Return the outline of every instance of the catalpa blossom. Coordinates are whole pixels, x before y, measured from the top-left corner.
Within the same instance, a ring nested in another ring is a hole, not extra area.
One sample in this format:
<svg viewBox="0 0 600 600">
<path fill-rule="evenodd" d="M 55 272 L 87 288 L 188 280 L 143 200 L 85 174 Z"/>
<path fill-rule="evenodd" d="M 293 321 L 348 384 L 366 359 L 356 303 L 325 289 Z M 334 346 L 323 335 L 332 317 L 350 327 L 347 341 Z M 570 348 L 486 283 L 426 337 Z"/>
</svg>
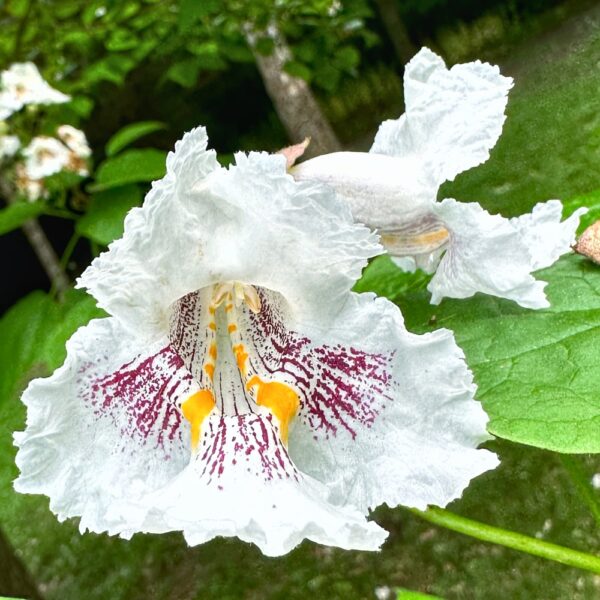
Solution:
<svg viewBox="0 0 600 600">
<path fill-rule="evenodd" d="M 40 105 L 63 103 L 68 102 L 70 97 L 51 87 L 41 76 L 35 64 L 26 61 L 26 63 L 13 63 L 10 68 L 0 73 L 0 120 L 6 118 L 26 105 Z"/>
<path fill-rule="evenodd" d="M 0 136 L 0 163 L 5 159 L 10 158 L 16 154 L 20 148 L 21 144 L 19 139 L 17 136 L 9 135 Z"/>
<path fill-rule="evenodd" d="M 377 549 L 388 534 L 365 516 L 380 503 L 424 508 L 429 504 L 444 505 L 459 495 L 473 477 L 497 465 L 496 455 L 476 447 L 486 438 L 486 415 L 474 397 L 472 377 L 450 331 L 442 329 L 419 337 L 406 331 L 399 309 L 385 299 L 349 291 L 369 258 L 382 252 L 374 234 L 353 222 L 349 210 L 326 185 L 296 182 L 287 173 L 283 156 L 260 153 L 236 154 L 236 164 L 227 169 L 220 167 L 201 127 L 185 135 L 167 159 L 167 176 L 154 184 L 142 208 L 134 208 L 125 219 L 125 235 L 94 261 L 78 281 L 110 315 L 79 329 L 67 344 L 67 361 L 50 378 L 33 380 L 22 397 L 28 409 L 26 431 L 15 434 L 21 473 L 14 486 L 19 492 L 47 494 L 58 519 L 81 516 L 80 529 L 129 536 L 136 532 L 182 531 L 189 544 L 199 544 L 218 536 L 235 536 L 258 545 L 266 555 L 283 555 L 305 538 L 324 544 L 366 550 Z"/>
<path fill-rule="evenodd" d="M 86 158 L 92 155 L 84 133 L 68 125 L 64 125 L 58 128 L 57 133 L 61 140 L 47 136 L 39 136 L 32 139 L 30 143 L 23 151 L 26 175 L 31 179 L 41 179 L 64 170 L 75 172 L 83 177 L 89 174 Z"/>
<path fill-rule="evenodd" d="M 57 128 L 57 134 L 64 144 L 73 152 L 76 157 L 83 159 L 89 158 L 92 153 L 84 132 L 70 125 L 65 124 Z"/>
<path fill-rule="evenodd" d="M 23 149 L 23 155 L 25 159 L 25 172 L 27 177 L 34 180 L 41 179 L 57 173 L 66 168 L 69 163 L 71 152 L 61 141 L 55 138 L 47 136 L 39 136 L 33 138 L 28 146 Z"/>
<path fill-rule="evenodd" d="M 498 67 L 476 61 L 447 69 L 442 59 L 424 47 L 406 66 L 404 84 L 406 112 L 399 119 L 382 122 L 370 152 L 337 152 L 312 159 L 293 167 L 291 171 L 296 179 L 326 182 L 348 203 L 356 220 L 378 230 L 383 244 L 399 266 L 409 270 L 418 268 L 435 273 L 428 287 L 436 304 L 444 297 L 465 298 L 481 292 L 514 300 L 524 307 L 537 308 L 548 306 L 544 291 L 545 283 L 534 278 L 532 272 L 550 265 L 572 245 L 582 209 L 561 223 L 562 205 L 557 199 L 537 204 L 530 214 L 510 219 L 488 213 L 478 203 L 460 203 L 453 199 L 436 200 L 440 184 L 454 179 L 456 175 L 485 161 L 500 135 L 505 118 L 504 112 L 512 79 L 501 75 Z"/>
</svg>

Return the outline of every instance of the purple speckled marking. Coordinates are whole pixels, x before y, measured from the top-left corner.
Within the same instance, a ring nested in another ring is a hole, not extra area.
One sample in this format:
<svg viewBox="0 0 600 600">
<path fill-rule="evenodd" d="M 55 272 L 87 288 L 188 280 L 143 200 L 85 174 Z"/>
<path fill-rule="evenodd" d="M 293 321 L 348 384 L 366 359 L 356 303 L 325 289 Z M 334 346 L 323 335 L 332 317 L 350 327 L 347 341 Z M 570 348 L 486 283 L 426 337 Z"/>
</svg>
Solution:
<svg viewBox="0 0 600 600">
<path fill-rule="evenodd" d="M 292 477 L 298 479 L 299 475 L 291 461 L 287 452 L 277 434 L 270 415 L 268 416 L 247 413 L 242 415 L 213 418 L 206 422 L 206 435 L 203 436 L 197 459 L 201 465 L 200 476 L 209 484 L 214 483 L 227 471 L 233 469 L 244 469 L 264 480 L 283 479 Z"/>
<path fill-rule="evenodd" d="M 110 415 L 120 428 L 122 434 L 143 440 L 155 439 L 157 444 L 162 447 L 181 440 L 181 414 L 176 405 L 176 399 L 188 388 L 191 378 L 180 357 L 169 344 L 152 356 L 134 359 L 111 374 L 93 379 L 88 387 L 88 400 L 98 416 Z M 81 374 L 86 372 L 85 366 Z"/>
<path fill-rule="evenodd" d="M 392 353 L 370 353 L 341 345 L 313 345 L 310 339 L 288 329 L 281 312 L 282 301 L 277 294 L 259 289 L 262 305 L 261 313 L 255 314 L 245 309 L 240 311 L 240 333 L 248 350 L 252 369 L 267 379 L 295 384 L 301 396 L 300 418 L 309 425 L 318 437 L 334 436 L 343 429 L 354 438 L 358 429 L 371 426 L 390 397 L 393 381 L 391 375 Z M 82 368 L 81 377 L 87 384 L 88 400 L 98 415 L 111 417 L 124 435 L 153 443 L 164 449 L 167 458 L 169 445 L 191 443 L 183 434 L 182 417 L 176 402 L 187 394 L 193 381 L 204 387 L 207 383 L 202 368 L 207 346 L 212 339 L 207 333 L 208 315 L 205 292 L 193 292 L 177 301 L 171 322 L 170 343 L 152 356 L 136 358 L 109 375 L 94 377 L 92 364 Z M 196 459 L 201 467 L 201 477 L 209 484 L 223 480 L 223 474 L 233 469 L 243 469 L 265 480 L 300 477 L 278 435 L 272 415 L 257 414 L 254 400 L 246 396 L 247 409 L 238 413 L 236 402 L 232 414 L 211 415 L 203 425 L 203 434 Z M 214 391 L 216 395 L 227 393 L 228 388 L 219 384 Z M 225 403 L 216 401 L 220 411 Z"/>
<path fill-rule="evenodd" d="M 248 314 L 253 345 L 261 362 L 260 366 L 268 371 L 275 379 L 278 372 L 292 378 L 302 395 L 301 417 L 316 431 L 324 431 L 326 435 L 335 435 L 340 427 L 348 431 L 352 437 L 356 437 L 356 425 L 370 427 L 382 409 L 385 402 L 390 400 L 390 392 L 394 383 L 391 376 L 391 365 L 394 353 L 369 353 L 351 347 L 323 345 L 313 346 L 310 339 L 287 329 L 277 309 L 274 294 L 259 290 L 263 309 L 258 315 Z"/>
</svg>

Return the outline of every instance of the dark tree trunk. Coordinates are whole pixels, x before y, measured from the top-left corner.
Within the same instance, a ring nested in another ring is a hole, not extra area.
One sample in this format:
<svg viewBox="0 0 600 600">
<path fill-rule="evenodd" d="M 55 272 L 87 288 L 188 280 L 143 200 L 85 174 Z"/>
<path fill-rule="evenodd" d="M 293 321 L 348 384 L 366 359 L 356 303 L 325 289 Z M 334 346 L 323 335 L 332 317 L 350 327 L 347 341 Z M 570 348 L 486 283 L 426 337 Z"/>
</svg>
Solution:
<svg viewBox="0 0 600 600">
<path fill-rule="evenodd" d="M 1 530 L 0 531 L 0 596 L 4 596 L 27 599 L 28 600 L 43 600 L 30 575 Z"/>
<path fill-rule="evenodd" d="M 291 58 L 291 52 L 284 39 L 275 26 L 270 26 L 265 34 L 272 38 L 274 45 L 273 51 L 268 57 L 256 51 L 254 42 L 257 36 L 246 26 L 246 38 L 253 51 L 258 69 L 263 80 L 266 90 L 272 101 L 276 111 L 292 142 L 297 143 L 308 137 L 312 139 L 305 154 L 306 158 L 340 150 L 341 146 L 329 122 L 323 113 L 307 82 L 284 71 L 284 66 Z"/>
<path fill-rule="evenodd" d="M 417 49 L 411 40 L 406 27 L 401 17 L 398 9 L 397 0 L 375 0 L 384 26 L 388 36 L 394 48 L 396 56 L 403 66 L 416 54 Z"/>
</svg>

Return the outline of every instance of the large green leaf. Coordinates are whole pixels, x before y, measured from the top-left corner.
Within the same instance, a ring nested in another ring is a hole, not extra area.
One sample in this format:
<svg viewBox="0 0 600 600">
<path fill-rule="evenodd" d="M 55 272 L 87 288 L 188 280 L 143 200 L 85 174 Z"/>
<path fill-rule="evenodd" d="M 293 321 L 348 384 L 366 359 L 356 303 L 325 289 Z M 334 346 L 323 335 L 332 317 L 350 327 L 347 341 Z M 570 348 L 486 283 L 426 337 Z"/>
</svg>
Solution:
<svg viewBox="0 0 600 600">
<path fill-rule="evenodd" d="M 76 229 L 78 233 L 101 244 L 105 245 L 122 236 L 124 219 L 129 210 L 141 203 L 141 191 L 137 185 L 133 184 L 106 190 L 93 195 L 88 210 L 84 216 L 80 218 L 76 225 Z"/>
<path fill-rule="evenodd" d="M 44 212 L 45 206 L 43 202 L 27 203 L 29 202 L 20 202 L 6 207 L 0 210 L 0 235 L 7 233 L 19 227 L 26 221 L 39 215 Z"/>
<path fill-rule="evenodd" d="M 438 596 L 434 596 L 413 591 L 405 589 L 397 589 L 397 600 L 444 600 Z"/>
<path fill-rule="evenodd" d="M 581 232 L 591 224 L 600 219 L 600 190 L 596 190 L 592 192 L 572 198 L 564 202 L 565 211 L 565 215 L 571 215 L 577 208 L 584 207 L 588 208 L 588 212 L 581 217 L 578 231 Z"/>
<path fill-rule="evenodd" d="M 114 157 L 105 160 L 98 169 L 95 183 L 89 186 L 89 190 L 93 192 L 121 186 L 132 183 L 143 182 L 148 182 L 162 178 L 166 171 L 166 153 L 155 149 L 130 149 Z"/>
<path fill-rule="evenodd" d="M 110 157 L 116 154 L 135 141 L 146 135 L 165 128 L 167 126 L 163 123 L 158 121 L 142 121 L 127 125 L 121 129 L 110 138 L 105 147 L 106 155 Z"/>
<path fill-rule="evenodd" d="M 65 356 L 65 342 L 79 326 L 86 323 L 92 318 L 103 314 L 95 305 L 94 299 L 81 291 L 73 290 L 68 292 L 64 301 L 59 303 L 43 292 L 36 291 L 23 298 L 0 318 L 0 362 L 2 366 L 0 381 L 0 401 L 11 398 L 22 388 L 31 377 L 47 375 L 63 361 Z"/>
<path fill-rule="evenodd" d="M 429 305 L 429 295 L 425 290 L 409 292 L 402 297 L 390 291 L 389 279 L 403 277 L 387 257 L 379 259 L 366 270 L 369 286 L 359 286 L 363 291 L 367 288 L 389 297 L 401 306 L 408 329 L 420 333 L 440 327 L 447 327 L 455 332 L 457 343 L 463 348 L 478 385 L 478 396 L 490 417 L 489 431 L 495 435 L 513 441 L 567 453 L 600 452 L 600 268 L 582 257 L 571 255 L 563 258 L 551 268 L 539 272 L 538 277 L 549 282 L 546 291 L 552 306 L 548 309 L 535 311 L 521 308 L 513 302 L 479 294 L 468 300 L 444 300 L 440 306 Z M 378 268 L 377 277 L 373 277 L 369 271 Z"/>
</svg>

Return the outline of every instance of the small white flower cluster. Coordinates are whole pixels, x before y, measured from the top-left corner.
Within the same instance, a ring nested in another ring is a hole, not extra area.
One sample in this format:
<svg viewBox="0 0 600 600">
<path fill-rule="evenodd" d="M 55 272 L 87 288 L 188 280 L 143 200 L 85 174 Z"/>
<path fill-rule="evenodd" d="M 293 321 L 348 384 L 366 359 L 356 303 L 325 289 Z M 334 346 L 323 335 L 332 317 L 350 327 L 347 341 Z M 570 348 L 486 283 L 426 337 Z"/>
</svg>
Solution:
<svg viewBox="0 0 600 600">
<path fill-rule="evenodd" d="M 89 174 L 87 160 L 92 154 L 84 133 L 69 125 L 62 125 L 56 131 L 57 137 L 43 136 L 34 137 L 21 153 L 24 160 L 15 164 L 15 183 L 18 191 L 32 202 L 48 195 L 43 179 L 61 171 L 71 171 L 85 177 Z M 69 102 L 70 97 L 51 87 L 42 77 L 34 63 L 15 63 L 7 70 L 0 73 L 0 119 L 5 119 L 26 106 L 54 104 Z M 8 125 L 0 120 L 0 163 L 16 156 L 22 146 L 19 137 L 10 133 Z"/>
<path fill-rule="evenodd" d="M 35 65 L 30 62 L 25 63 L 15 63 L 7 70 L 0 72 L 0 120 L 4 120 L 27 105 L 42 105 L 64 103 L 69 101 L 70 97 L 53 88 L 43 79 Z"/>
</svg>

